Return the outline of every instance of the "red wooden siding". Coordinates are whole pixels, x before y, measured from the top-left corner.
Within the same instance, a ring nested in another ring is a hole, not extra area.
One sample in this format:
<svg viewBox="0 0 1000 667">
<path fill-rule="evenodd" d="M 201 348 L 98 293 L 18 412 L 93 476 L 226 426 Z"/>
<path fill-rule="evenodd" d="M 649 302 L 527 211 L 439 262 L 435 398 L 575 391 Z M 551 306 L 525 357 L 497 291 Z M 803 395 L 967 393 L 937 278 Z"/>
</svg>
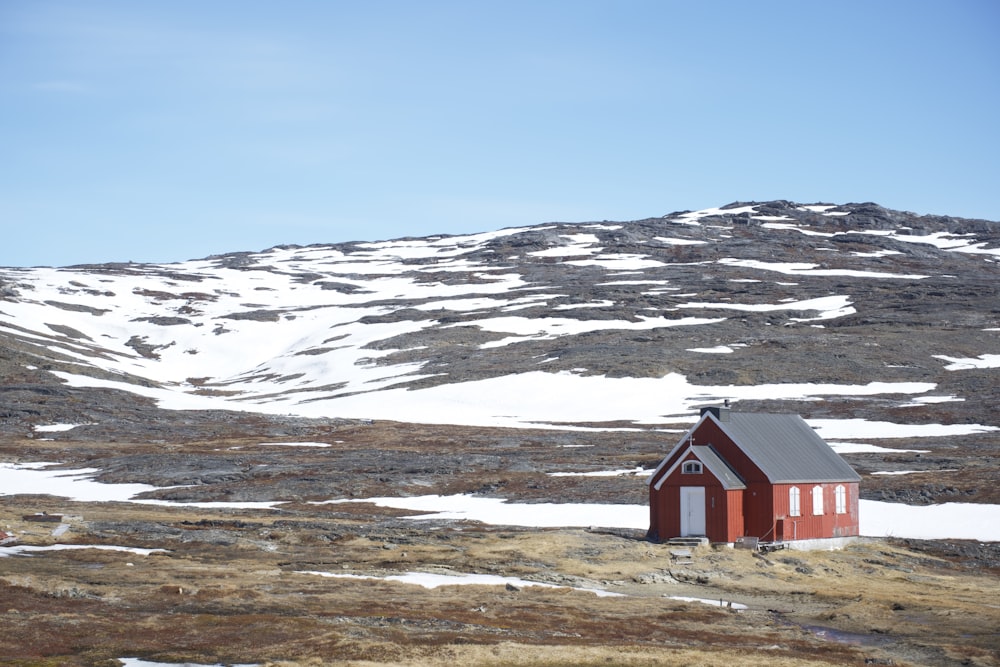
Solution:
<svg viewBox="0 0 1000 667">
<path fill-rule="evenodd" d="M 797 484 L 778 484 L 774 486 L 774 498 L 773 513 L 776 521 L 783 520 L 783 534 L 775 539 L 794 540 L 857 536 L 859 532 L 858 507 L 859 484 L 854 482 L 832 482 L 819 484 L 806 482 Z M 791 516 L 789 508 L 789 489 L 794 486 L 800 490 L 800 516 Z M 823 494 L 823 515 L 813 515 L 813 490 L 814 486 L 820 486 Z M 840 514 L 836 513 L 836 494 L 835 490 L 837 486 L 844 486 L 846 493 L 846 512 Z"/>
<path fill-rule="evenodd" d="M 714 542 L 731 542 L 743 534 L 743 489 L 726 490 L 718 479 L 704 466 L 700 474 L 683 473 L 680 465 L 663 482 L 659 490 L 654 489 L 655 483 L 650 486 L 651 532 L 661 539 L 681 535 L 680 487 L 705 487 L 705 536 Z M 682 460 L 698 460 L 688 449 Z M 666 474 L 668 465 L 660 474 Z"/>
<path fill-rule="evenodd" d="M 705 535 L 712 542 L 733 542 L 741 536 L 753 536 L 765 541 L 785 541 L 859 536 L 858 506 L 859 484 L 855 481 L 833 482 L 771 483 L 765 474 L 712 419 L 705 419 L 698 425 L 687 443 L 695 446 L 710 445 L 717 455 L 737 471 L 746 488 L 729 488 L 704 466 L 701 473 L 683 473 L 683 465 L 674 466 L 678 461 L 699 460 L 689 447 L 679 446 L 662 464 L 649 483 L 650 521 L 649 537 L 662 540 L 681 535 L 681 487 L 703 487 L 705 491 Z M 799 515 L 791 516 L 789 505 L 789 489 L 794 486 L 799 488 Z M 813 487 L 819 487 L 822 497 L 822 514 L 814 514 Z M 846 493 L 845 511 L 838 514 L 836 489 L 843 486 Z"/>
<path fill-rule="evenodd" d="M 746 535 L 744 524 L 745 519 L 743 511 L 745 494 L 745 490 L 739 489 L 735 489 L 726 492 L 727 514 L 727 533 L 725 542 L 734 542 L 739 537 Z"/>
<path fill-rule="evenodd" d="M 758 537 L 763 540 L 772 541 L 773 515 L 772 511 L 773 501 L 772 485 L 765 480 L 747 484 L 745 493 L 743 510 L 745 527 L 745 535 Z"/>
</svg>

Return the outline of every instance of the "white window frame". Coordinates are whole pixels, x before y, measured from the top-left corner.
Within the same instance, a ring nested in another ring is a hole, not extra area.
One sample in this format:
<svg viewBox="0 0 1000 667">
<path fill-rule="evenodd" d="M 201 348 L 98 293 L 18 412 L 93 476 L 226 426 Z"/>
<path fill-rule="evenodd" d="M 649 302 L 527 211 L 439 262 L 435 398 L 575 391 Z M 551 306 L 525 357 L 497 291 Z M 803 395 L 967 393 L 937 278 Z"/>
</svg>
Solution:
<svg viewBox="0 0 1000 667">
<path fill-rule="evenodd" d="M 838 485 L 835 489 L 835 494 L 836 514 L 843 514 L 847 512 L 847 488 L 843 485 Z"/>
<path fill-rule="evenodd" d="M 800 488 L 793 486 L 789 488 L 789 516 L 801 516 L 800 497 Z"/>
<path fill-rule="evenodd" d="M 812 512 L 814 516 L 820 516 L 824 514 L 824 510 L 823 487 L 820 485 L 815 485 L 812 490 L 812 498 L 813 508 Z"/>
<path fill-rule="evenodd" d="M 686 461 L 682 464 L 682 474 L 702 474 L 703 468 L 701 461 L 690 460 Z"/>
</svg>

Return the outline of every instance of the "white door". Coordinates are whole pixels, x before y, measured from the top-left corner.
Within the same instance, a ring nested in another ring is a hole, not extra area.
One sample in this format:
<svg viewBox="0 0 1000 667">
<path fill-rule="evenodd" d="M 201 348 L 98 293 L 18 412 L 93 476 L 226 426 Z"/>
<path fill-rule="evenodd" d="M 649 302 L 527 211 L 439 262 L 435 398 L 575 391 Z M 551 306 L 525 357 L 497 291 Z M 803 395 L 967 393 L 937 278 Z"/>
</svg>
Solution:
<svg viewBox="0 0 1000 667">
<path fill-rule="evenodd" d="M 705 500 L 705 487 L 680 487 L 681 536 L 704 536 L 706 531 Z"/>
</svg>

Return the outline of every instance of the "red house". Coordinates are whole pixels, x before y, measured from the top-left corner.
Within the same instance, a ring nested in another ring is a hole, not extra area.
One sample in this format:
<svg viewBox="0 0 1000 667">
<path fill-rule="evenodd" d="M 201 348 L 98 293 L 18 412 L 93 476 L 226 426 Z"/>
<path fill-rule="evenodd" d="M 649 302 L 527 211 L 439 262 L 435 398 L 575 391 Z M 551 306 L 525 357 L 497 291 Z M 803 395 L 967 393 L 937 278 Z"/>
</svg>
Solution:
<svg viewBox="0 0 1000 667">
<path fill-rule="evenodd" d="M 781 543 L 793 549 L 839 548 L 859 534 L 858 502 L 860 477 L 799 415 L 731 412 L 728 406 L 703 408 L 700 419 L 663 460 L 648 479 L 650 503 L 649 539 L 663 541 L 676 537 L 707 537 L 712 543 L 733 543 L 742 537 L 754 537 L 763 542 Z"/>
</svg>

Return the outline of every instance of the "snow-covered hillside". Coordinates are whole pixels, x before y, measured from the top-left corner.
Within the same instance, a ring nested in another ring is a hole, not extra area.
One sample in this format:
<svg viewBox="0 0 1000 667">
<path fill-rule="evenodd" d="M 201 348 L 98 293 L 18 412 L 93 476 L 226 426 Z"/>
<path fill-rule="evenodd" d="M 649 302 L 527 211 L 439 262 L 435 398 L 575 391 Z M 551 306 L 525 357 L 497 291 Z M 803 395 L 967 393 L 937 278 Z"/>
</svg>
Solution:
<svg viewBox="0 0 1000 667">
<path fill-rule="evenodd" d="M 22 365 L 28 369 L 45 368 L 70 385 L 117 388 L 155 398 L 166 408 L 218 408 L 301 415 L 508 426 L 627 422 L 654 424 L 687 419 L 696 405 L 722 399 L 819 401 L 832 397 L 890 397 L 894 405 L 927 405 L 966 399 L 941 386 L 941 378 L 962 368 L 1000 368 L 997 313 L 977 312 L 981 322 L 965 322 L 984 344 L 971 350 L 968 340 L 912 346 L 899 339 L 883 342 L 856 327 L 887 309 L 883 299 L 967 286 L 969 266 L 990 277 L 1000 273 L 997 224 L 913 216 L 866 205 L 797 205 L 779 202 L 680 213 L 636 223 L 553 224 L 466 236 L 274 249 L 167 265 L 108 265 L 0 270 L 0 332 L 23 349 Z M 834 365 L 846 355 L 857 355 L 847 373 L 785 372 L 769 361 L 793 333 L 812 363 Z M 940 312 L 913 313 L 915 303 L 901 327 L 933 325 Z M 884 346 L 880 366 L 871 366 L 871 345 Z M 814 357 L 825 348 L 830 360 Z"/>
<path fill-rule="evenodd" d="M 895 396 L 916 403 L 961 400 L 938 389 L 939 369 L 998 367 L 1000 343 L 963 353 L 963 348 L 942 347 L 903 361 L 929 369 L 918 376 L 872 368 L 857 381 L 830 381 L 821 374 L 721 383 L 694 380 L 652 348 L 661 339 L 686 357 L 711 357 L 718 366 L 731 366 L 733 357 L 760 357 L 772 327 L 816 330 L 862 316 L 876 284 L 883 293 L 902 293 L 921 283 L 963 284 L 956 270 L 972 262 L 995 275 L 1000 257 L 995 224 L 964 225 L 910 216 L 910 224 L 883 228 L 905 214 L 872 215 L 872 206 L 771 204 L 681 213 L 641 223 L 549 225 L 473 235 L 325 246 L 287 247 L 167 265 L 111 265 L 3 270 L 0 275 L 7 298 L 0 303 L 0 325 L 9 337 L 37 346 L 40 367 L 48 358 L 67 361 L 52 372 L 73 385 L 115 387 L 154 397 L 165 407 L 235 409 L 284 413 L 492 425 L 628 421 L 656 423 L 689 413 L 695 404 L 721 399 L 820 399 L 826 396 Z M 643 364 L 641 344 L 621 350 L 635 356 L 623 370 L 603 363 L 599 349 L 588 359 L 576 349 L 594 341 L 644 339 L 662 373 Z M 983 332 L 999 325 L 985 313 Z M 573 355 L 585 363 L 566 366 Z"/>
</svg>

